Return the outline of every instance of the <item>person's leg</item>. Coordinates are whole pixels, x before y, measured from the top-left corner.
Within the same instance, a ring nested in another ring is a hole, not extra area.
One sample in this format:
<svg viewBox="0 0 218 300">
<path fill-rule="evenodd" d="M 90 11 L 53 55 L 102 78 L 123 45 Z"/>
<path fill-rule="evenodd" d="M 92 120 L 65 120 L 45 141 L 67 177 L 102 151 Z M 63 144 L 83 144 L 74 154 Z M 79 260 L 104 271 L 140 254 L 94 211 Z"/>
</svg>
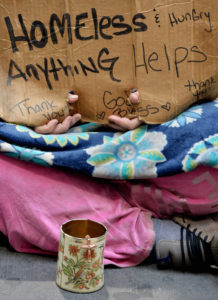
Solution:
<svg viewBox="0 0 218 300">
<path fill-rule="evenodd" d="M 127 182 L 119 183 L 117 187 L 125 199 L 133 206 L 142 207 L 153 212 L 153 218 L 156 237 L 155 249 L 151 252 L 156 254 L 156 258 L 159 266 L 193 266 L 218 264 L 218 223 L 214 214 L 218 211 L 218 170 L 205 167 L 201 167 L 192 172 L 166 177 L 131 183 Z M 181 222 L 184 218 L 184 216 L 191 216 L 185 222 Z M 178 214 L 182 215 L 183 218 L 172 218 Z M 192 218 L 201 217 L 197 220 Z"/>
<path fill-rule="evenodd" d="M 218 266 L 218 214 L 214 214 L 203 217 L 193 218 L 176 217 L 172 220 L 160 219 L 153 219 L 156 236 L 155 248 L 156 259 L 158 266 L 162 268 L 175 267 L 198 269 L 207 268 Z"/>
<path fill-rule="evenodd" d="M 105 251 L 105 262 L 123 266 L 136 265 L 149 256 L 154 242 L 154 234 L 151 214 L 147 211 L 152 210 L 155 217 L 170 218 L 176 213 L 190 213 L 190 208 L 186 202 L 193 204 L 193 208 L 208 206 L 209 201 L 202 197 L 200 205 L 196 205 L 196 199 L 185 201 L 181 194 L 177 194 L 175 178 L 180 183 L 180 175 L 161 179 L 167 184 L 171 178 L 174 192 L 158 186 L 160 179 L 156 179 L 150 184 L 147 180 L 147 185 L 136 183 L 119 182 L 119 184 L 114 184 L 79 175 L 38 166 L 19 161 L 0 155 L 0 169 L 5 171 L 0 173 L 0 184 L 1 188 L 0 203 L 0 230 L 8 236 L 11 243 L 16 250 L 27 252 L 57 252 L 60 225 L 70 219 L 77 218 L 89 218 L 104 223 L 108 228 L 107 243 Z M 171 221 L 171 229 L 164 230 L 165 225 L 157 226 L 158 222 L 155 221 L 156 238 L 156 245 L 159 240 L 170 240 L 169 233 L 174 230 L 176 224 Z M 185 238 L 178 234 L 176 238 L 180 244 Z M 212 209 L 216 208 L 216 199 L 212 200 Z M 181 231 L 181 227 L 177 227 L 173 235 Z M 157 230 L 168 235 L 162 236 Z M 159 224 L 166 224 L 162 219 Z M 187 186 L 183 177 L 183 183 Z M 157 181 L 157 186 L 153 185 Z"/>
<path fill-rule="evenodd" d="M 187 173 L 176 174 L 176 175 L 157 178 L 130 182 L 125 181 L 116 183 L 114 183 L 124 198 L 133 206 L 140 207 L 145 209 L 151 211 L 156 218 L 170 218 L 176 214 L 180 214 L 188 216 L 202 216 L 218 212 L 218 169 L 206 167 L 199 167 L 195 170 Z"/>
<path fill-rule="evenodd" d="M 71 219 L 91 219 L 105 224 L 108 230 L 104 255 L 106 264 L 110 263 L 119 266 L 130 266 L 138 264 L 148 257 L 153 246 L 155 238 L 153 228 L 153 223 L 151 219 L 151 213 L 138 207 L 133 207 L 123 199 L 123 198 L 110 182 L 91 178 L 70 172 L 58 170 L 53 168 L 47 168 L 17 160 L 0 154 L 0 231 L 7 235 L 12 246 L 18 251 L 24 252 L 55 253 L 58 251 L 58 244 L 61 224 Z"/>
<path fill-rule="evenodd" d="M 164 188 L 168 193 L 172 193 L 179 199 L 172 201 L 173 197 L 166 196 L 164 199 L 166 211 L 161 210 L 159 216 L 168 215 L 173 217 L 173 222 L 171 221 L 171 228 L 177 236 L 173 242 L 166 234 L 169 225 L 163 220 L 154 220 L 156 234 L 158 237 L 156 240 L 156 250 L 159 266 L 171 265 L 185 267 L 199 268 L 214 265 L 218 266 L 218 177 L 218 170 L 214 168 L 200 167 L 192 172 L 178 175 L 168 178 L 160 178 L 154 181 L 158 189 Z M 174 216 L 178 214 L 182 216 Z M 171 261 L 168 261 L 169 256 Z"/>
</svg>

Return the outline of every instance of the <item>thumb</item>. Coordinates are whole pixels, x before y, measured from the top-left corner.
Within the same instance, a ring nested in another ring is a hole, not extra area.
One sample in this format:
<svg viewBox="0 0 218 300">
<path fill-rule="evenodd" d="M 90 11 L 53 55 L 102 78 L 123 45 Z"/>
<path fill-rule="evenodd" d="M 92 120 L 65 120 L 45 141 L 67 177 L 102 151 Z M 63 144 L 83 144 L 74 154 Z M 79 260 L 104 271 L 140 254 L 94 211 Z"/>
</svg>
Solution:
<svg viewBox="0 0 218 300">
<path fill-rule="evenodd" d="M 68 103 L 70 103 L 71 104 L 76 102 L 76 100 L 77 102 L 79 98 L 78 95 L 73 94 L 69 93 L 68 96 L 68 100 L 67 98 Z"/>
<path fill-rule="evenodd" d="M 133 104 L 138 104 L 140 102 L 139 99 L 139 92 L 135 89 L 134 88 L 131 92 L 130 96 L 129 97 L 130 103 Z"/>
</svg>

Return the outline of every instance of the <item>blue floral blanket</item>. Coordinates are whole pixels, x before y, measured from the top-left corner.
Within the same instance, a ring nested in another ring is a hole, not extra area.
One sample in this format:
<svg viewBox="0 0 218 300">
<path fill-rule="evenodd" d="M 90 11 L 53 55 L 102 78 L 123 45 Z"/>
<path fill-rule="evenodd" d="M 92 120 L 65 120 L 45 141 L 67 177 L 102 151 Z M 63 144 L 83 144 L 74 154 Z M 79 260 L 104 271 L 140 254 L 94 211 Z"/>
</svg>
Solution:
<svg viewBox="0 0 218 300">
<path fill-rule="evenodd" d="M 166 123 L 159 125 L 143 125 L 134 130 L 123 133 L 113 131 L 99 124 L 89 123 L 79 125 L 72 128 L 65 134 L 49 135 L 38 134 L 28 127 L 0 122 L 0 152 L 12 157 L 46 166 L 51 166 L 62 167 L 85 173 L 95 177 L 115 179 L 138 179 L 151 178 L 170 175 L 178 173 L 191 171 L 201 164 L 213 167 L 218 168 L 218 99 L 213 101 L 193 106 L 174 119 Z"/>
</svg>

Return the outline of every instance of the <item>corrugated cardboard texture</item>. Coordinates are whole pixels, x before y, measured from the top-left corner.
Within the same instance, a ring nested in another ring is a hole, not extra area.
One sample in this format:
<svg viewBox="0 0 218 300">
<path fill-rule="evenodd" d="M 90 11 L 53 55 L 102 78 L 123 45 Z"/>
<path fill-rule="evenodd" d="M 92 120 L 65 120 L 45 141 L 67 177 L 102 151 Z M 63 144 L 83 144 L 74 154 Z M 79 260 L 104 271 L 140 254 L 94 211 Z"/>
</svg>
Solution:
<svg viewBox="0 0 218 300">
<path fill-rule="evenodd" d="M 6 121 L 34 126 L 43 124 L 54 118 L 63 119 L 69 112 L 69 107 L 66 101 L 69 90 L 74 90 L 81 98 L 73 111 L 81 113 L 84 121 L 107 123 L 107 117 L 111 114 L 129 117 L 138 116 L 148 123 L 161 123 L 171 119 L 180 113 L 193 103 L 202 99 L 213 99 L 218 96 L 218 0 L 194 0 L 190 1 L 174 0 L 124 0 L 91 0 L 46 0 L 31 1 L 21 0 L 0 0 L 0 117 Z M 129 105 L 128 96 L 131 88 L 137 88 L 140 93 L 140 103 L 136 105 Z"/>
</svg>

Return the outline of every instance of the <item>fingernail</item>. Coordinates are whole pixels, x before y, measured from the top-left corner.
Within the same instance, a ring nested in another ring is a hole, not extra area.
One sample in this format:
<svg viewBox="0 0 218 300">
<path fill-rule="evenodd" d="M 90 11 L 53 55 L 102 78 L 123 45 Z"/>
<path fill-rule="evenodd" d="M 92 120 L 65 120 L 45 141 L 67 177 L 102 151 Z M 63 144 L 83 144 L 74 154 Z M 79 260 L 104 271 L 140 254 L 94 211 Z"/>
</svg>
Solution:
<svg viewBox="0 0 218 300">
<path fill-rule="evenodd" d="M 68 93 L 74 95 L 75 94 L 73 90 L 72 90 Z"/>
<path fill-rule="evenodd" d="M 131 93 L 133 93 L 137 92 L 137 89 L 135 88 L 131 90 Z"/>
</svg>

